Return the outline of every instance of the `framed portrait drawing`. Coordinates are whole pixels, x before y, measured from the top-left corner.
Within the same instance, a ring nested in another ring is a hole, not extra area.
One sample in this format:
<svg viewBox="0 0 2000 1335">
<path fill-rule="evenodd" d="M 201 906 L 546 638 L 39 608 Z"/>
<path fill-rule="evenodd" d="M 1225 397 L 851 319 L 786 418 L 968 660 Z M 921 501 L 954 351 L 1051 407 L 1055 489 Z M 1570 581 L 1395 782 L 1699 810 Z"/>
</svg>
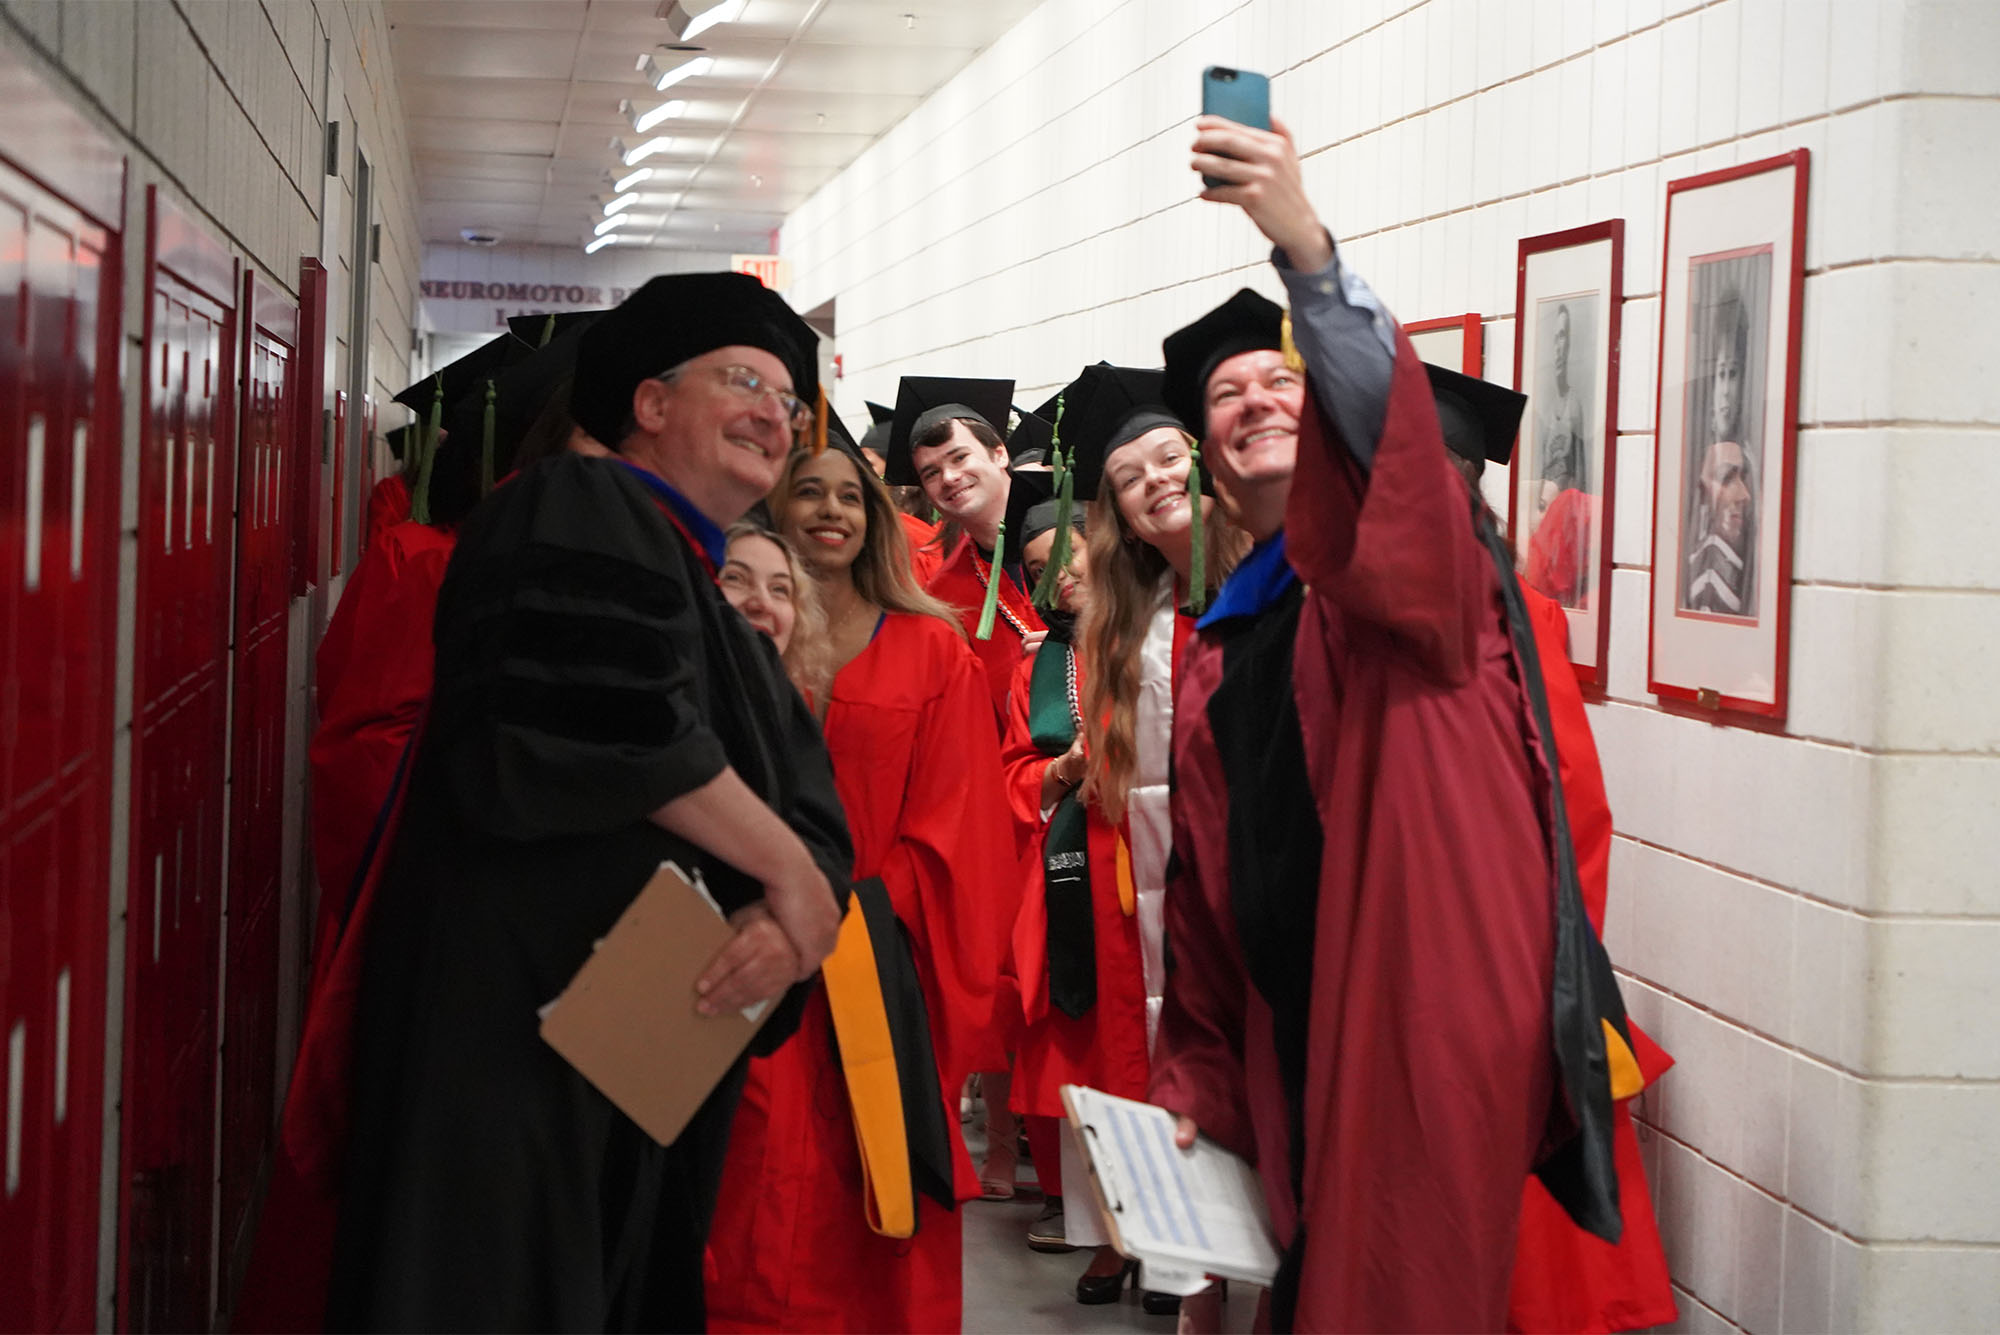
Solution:
<svg viewBox="0 0 2000 1335">
<path fill-rule="evenodd" d="M 1483 373 L 1483 337 L 1481 316 L 1475 312 L 1460 315 L 1406 323 L 1403 328 L 1419 358 L 1423 361 L 1476 377 Z"/>
<path fill-rule="evenodd" d="M 1623 254 L 1622 218 L 1520 240 L 1518 251 L 1514 388 L 1529 397 L 1510 475 L 1508 521 L 1518 569 L 1525 583 L 1563 606 L 1569 624 L 1570 660 L 1581 685 L 1603 686 L 1610 628 L 1609 614 Z"/>
<path fill-rule="evenodd" d="M 1654 693 L 1709 709 L 1779 719 L 1785 715 L 1792 546 L 1792 493 L 1803 280 L 1803 249 L 1809 152 L 1800 151 L 1668 183 L 1659 370 L 1648 685 Z"/>
</svg>

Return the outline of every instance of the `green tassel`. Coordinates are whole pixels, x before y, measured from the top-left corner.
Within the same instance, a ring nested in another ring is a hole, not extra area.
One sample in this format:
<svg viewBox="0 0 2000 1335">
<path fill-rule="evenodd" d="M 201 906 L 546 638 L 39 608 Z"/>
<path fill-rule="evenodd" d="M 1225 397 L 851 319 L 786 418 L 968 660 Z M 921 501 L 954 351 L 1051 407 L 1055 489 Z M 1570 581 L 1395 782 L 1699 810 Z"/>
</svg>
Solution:
<svg viewBox="0 0 2000 1335">
<path fill-rule="evenodd" d="M 1191 507 L 1190 526 L 1191 550 L 1190 573 L 1190 606 L 1197 613 L 1204 612 L 1207 604 L 1205 539 L 1202 509 L 1203 490 L 1200 469 L 1200 447 L 1197 441 L 1191 449 L 1188 491 Z"/>
<path fill-rule="evenodd" d="M 975 634 L 978 640 L 990 640 L 993 634 L 998 606 L 999 583 L 1006 577 L 1004 563 L 1006 528 L 1004 521 L 998 527 L 992 563 L 988 571 L 986 592 L 980 619 Z"/>
<path fill-rule="evenodd" d="M 1054 605 L 1060 576 L 1069 566 L 1073 556 L 1074 468 L 1065 470 L 1059 483 L 1055 521 L 1056 528 L 1050 556 L 1035 590 L 1034 599 L 1036 606 L 1046 609 Z"/>
<path fill-rule="evenodd" d="M 554 336 L 556 325 L 556 314 L 552 312 L 547 315 L 537 347 L 544 347 L 548 345 Z"/>
<path fill-rule="evenodd" d="M 1032 594 L 1032 601 L 1038 608 L 1047 609 L 1054 605 L 1061 572 L 1068 567 L 1071 556 L 1071 520 L 1073 512 L 1073 449 L 1066 456 L 1061 447 L 1060 428 L 1065 406 L 1065 395 L 1058 394 L 1051 443 L 1051 462 L 1057 502 L 1057 527 L 1050 557 Z"/>
<path fill-rule="evenodd" d="M 434 395 L 422 441 L 421 461 L 412 491 L 411 519 L 418 523 L 431 523 L 429 490 L 441 427 L 443 386 L 441 373 L 434 377 Z"/>
<path fill-rule="evenodd" d="M 482 447 L 480 484 L 482 497 L 490 493 L 495 485 L 495 413 L 496 391 L 494 381 L 490 378 L 486 381 L 482 430 Z"/>
</svg>

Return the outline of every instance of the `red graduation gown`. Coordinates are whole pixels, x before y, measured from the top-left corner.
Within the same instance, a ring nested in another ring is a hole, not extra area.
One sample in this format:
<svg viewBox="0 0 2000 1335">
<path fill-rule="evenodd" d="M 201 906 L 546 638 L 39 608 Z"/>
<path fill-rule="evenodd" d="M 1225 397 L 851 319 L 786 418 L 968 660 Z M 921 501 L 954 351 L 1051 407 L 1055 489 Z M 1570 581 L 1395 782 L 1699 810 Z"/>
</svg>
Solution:
<svg viewBox="0 0 2000 1335">
<path fill-rule="evenodd" d="M 995 983 L 1018 890 L 1013 835 L 1005 809 L 987 685 L 980 664 L 953 629 L 930 616 L 889 614 L 867 648 L 834 678 L 824 729 L 854 843 L 856 880 L 880 876 L 909 935 L 926 999 L 946 1104 L 952 1105 L 966 1074 L 1001 1064 L 990 1043 Z M 859 1154 L 824 991 L 810 1000 L 799 1033 L 773 1055 L 753 1061 L 735 1121 L 709 1247 L 708 1309 L 710 1330 L 862 1331 L 957 1330 L 961 1314 L 961 1218 L 920 1195 L 917 1234 L 906 1241 L 878 1236 L 865 1223 Z M 955 1188 L 961 1201 L 980 1194 L 963 1141 L 954 1138 Z"/>
<path fill-rule="evenodd" d="M 372 545 L 380 534 L 410 518 L 412 494 L 409 478 L 401 471 L 377 482 L 370 491 L 365 516 L 364 552 Z"/>
<path fill-rule="evenodd" d="M 454 533 L 407 521 L 393 526 L 371 543 L 346 586 L 316 653 L 319 723 L 309 744 L 315 857 L 323 906 L 345 906 L 367 840 L 402 754 L 431 691 L 433 663 L 432 625 L 439 591 L 455 542 Z"/>
<path fill-rule="evenodd" d="M 1528 1178 L 1506 1328 L 1522 1332 L 1572 1332 L 1583 1335 L 1638 1329 L 1672 1321 L 1676 1307 L 1628 1100 L 1614 1104 L 1614 1139 L 1624 1231 L 1618 1244 L 1609 1244 L 1575 1225 L 1537 1177 Z M 1580 690 L 1568 662 L 1568 622 L 1560 604 L 1527 586 L 1522 589 L 1533 624 L 1542 666 L 1585 907 L 1593 927 L 1601 932 L 1608 889 L 1608 866 L 1613 827 L 1596 750 Z M 1648 1086 L 1670 1067 L 1673 1060 L 1632 1022 L 1633 1051 Z"/>
<path fill-rule="evenodd" d="M 1249 976 L 1231 883 L 1231 785 L 1209 712 L 1228 663 L 1219 627 L 1202 632 L 1189 652 L 1177 705 L 1173 826 L 1180 873 L 1167 894 L 1168 937 L 1174 955 L 1155 1057 L 1152 1098 L 1257 1161 L 1282 1241 L 1304 1228 L 1294 1328 L 1313 1331 L 1496 1330 L 1505 1321 L 1523 1182 L 1536 1158 L 1555 1093 L 1550 997 L 1555 947 L 1554 882 L 1547 838 L 1549 791 L 1493 565 L 1468 520 L 1468 495 L 1447 464 L 1423 368 L 1401 338 L 1383 430 L 1366 483 L 1315 407 L 1307 407 L 1287 517 L 1288 560 L 1300 579 L 1289 672 L 1312 807 L 1322 831 L 1300 1098 L 1287 1099 L 1278 1032 L 1298 1017 L 1276 1014 Z"/>
<path fill-rule="evenodd" d="M 957 609 L 973 649 L 986 670 L 997 732 L 1005 723 L 1007 694 L 1026 649 L 1023 628 L 1030 634 L 1046 629 L 1028 597 L 1004 571 L 1000 572 L 1000 592 L 992 637 L 982 641 L 974 635 L 983 609 L 989 564 L 978 554 L 970 538 L 962 538 L 925 586 L 930 593 Z"/>
<path fill-rule="evenodd" d="M 1086 808 L 1097 1003 L 1076 1019 L 1049 1004 L 1046 960 L 1047 916 L 1041 856 L 1046 829 L 1041 812 L 1041 780 L 1051 759 L 1037 748 L 1031 737 L 1029 702 L 1034 658 L 1031 654 L 1016 670 L 1008 703 L 1008 726 L 1002 749 L 1009 803 L 1020 841 L 1032 851 L 1022 864 L 1024 881 L 1012 939 L 1026 1027 L 1016 1052 L 1010 1100 L 1015 1111 L 1033 1116 L 1062 1117 L 1061 1084 L 1080 1083 L 1126 1098 L 1144 1099 L 1148 1080 L 1145 990 L 1138 921 L 1123 908 L 1118 887 L 1119 831 L 1107 823 L 1097 805 Z M 1077 695 L 1083 691 L 1082 664 L 1078 662 Z"/>
<path fill-rule="evenodd" d="M 944 554 L 936 542 L 937 530 L 936 526 L 912 515 L 898 511 L 898 517 L 911 548 L 913 573 L 916 583 L 921 587 L 926 586 L 942 564 Z"/>
<path fill-rule="evenodd" d="M 433 614 L 456 536 L 427 525 L 397 520 L 373 537 L 344 590 L 315 656 L 320 721 L 309 744 L 314 854 L 320 890 L 305 1021 L 286 1101 L 267 1196 L 235 1316 L 237 1328 L 284 1331 L 321 1329 L 337 1201 L 340 1155 L 345 1143 L 351 1024 L 361 956 L 359 931 L 382 869 L 379 858 L 363 887 L 353 885 L 406 746 L 418 725 L 433 682 Z M 379 501 L 396 476 L 378 484 L 370 503 L 371 523 Z M 389 847 L 396 813 L 390 812 L 379 847 Z"/>
</svg>

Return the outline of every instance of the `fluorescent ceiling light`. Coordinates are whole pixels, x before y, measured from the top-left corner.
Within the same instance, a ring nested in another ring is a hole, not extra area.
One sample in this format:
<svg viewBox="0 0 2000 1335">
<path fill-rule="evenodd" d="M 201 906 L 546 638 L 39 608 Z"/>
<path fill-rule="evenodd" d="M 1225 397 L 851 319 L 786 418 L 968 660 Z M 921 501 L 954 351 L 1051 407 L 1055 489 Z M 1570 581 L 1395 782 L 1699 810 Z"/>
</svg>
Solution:
<svg viewBox="0 0 2000 1335">
<path fill-rule="evenodd" d="M 594 236 L 603 237 L 612 231 L 627 224 L 631 221 L 630 216 L 623 214 L 617 214 L 605 219 L 594 227 Z"/>
<path fill-rule="evenodd" d="M 616 181 L 613 188 L 615 193 L 623 194 L 639 184 L 651 178 L 654 174 L 654 169 L 649 167 L 642 167 Z"/>
<path fill-rule="evenodd" d="M 679 117 L 685 114 L 688 105 L 685 100 L 676 99 L 664 103 L 646 112 L 631 115 L 631 123 L 635 131 L 642 133 L 651 129 L 665 120 Z"/>
<path fill-rule="evenodd" d="M 607 218 L 614 216 L 636 203 L 638 197 L 636 193 L 622 194 L 605 204 L 603 211 Z"/>
<path fill-rule="evenodd" d="M 670 137 L 656 137 L 629 149 L 624 147 L 621 140 L 617 145 L 622 153 L 622 161 L 624 165 L 631 166 L 652 155 L 668 151 L 674 142 Z"/>
<path fill-rule="evenodd" d="M 711 72 L 715 64 L 714 58 L 707 56 L 699 56 L 668 68 L 661 67 L 655 58 L 649 55 L 645 59 L 642 69 L 657 92 L 662 91 L 687 79 L 706 75 Z"/>
<path fill-rule="evenodd" d="M 615 235 L 603 235 L 583 247 L 585 255 L 593 254 L 597 251 L 614 242 L 618 239 Z"/>
<path fill-rule="evenodd" d="M 662 0 L 657 12 L 678 41 L 687 41 L 717 24 L 737 20 L 747 6 L 747 0 Z"/>
</svg>

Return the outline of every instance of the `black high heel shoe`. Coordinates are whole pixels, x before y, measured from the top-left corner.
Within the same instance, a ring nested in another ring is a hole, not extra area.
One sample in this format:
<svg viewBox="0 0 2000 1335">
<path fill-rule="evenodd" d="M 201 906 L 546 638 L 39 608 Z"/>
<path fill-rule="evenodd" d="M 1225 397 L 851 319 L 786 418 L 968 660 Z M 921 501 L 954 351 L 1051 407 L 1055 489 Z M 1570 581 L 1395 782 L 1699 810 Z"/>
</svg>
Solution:
<svg viewBox="0 0 2000 1335">
<path fill-rule="evenodd" d="M 1182 1301 L 1179 1296 L 1152 1290 L 1144 1290 L 1141 1297 L 1142 1310 L 1149 1315 L 1164 1316 L 1178 1315 Z M 1228 1281 L 1224 1279 L 1215 1282 L 1220 1298 L 1227 1302 Z"/>
<path fill-rule="evenodd" d="M 1136 1287 L 1138 1280 L 1138 1262 L 1126 1260 L 1119 1271 L 1106 1275 L 1092 1275 L 1087 1273 L 1079 1277 L 1076 1284 L 1076 1301 L 1084 1305 L 1105 1305 L 1118 1302 L 1128 1282 Z"/>
</svg>

